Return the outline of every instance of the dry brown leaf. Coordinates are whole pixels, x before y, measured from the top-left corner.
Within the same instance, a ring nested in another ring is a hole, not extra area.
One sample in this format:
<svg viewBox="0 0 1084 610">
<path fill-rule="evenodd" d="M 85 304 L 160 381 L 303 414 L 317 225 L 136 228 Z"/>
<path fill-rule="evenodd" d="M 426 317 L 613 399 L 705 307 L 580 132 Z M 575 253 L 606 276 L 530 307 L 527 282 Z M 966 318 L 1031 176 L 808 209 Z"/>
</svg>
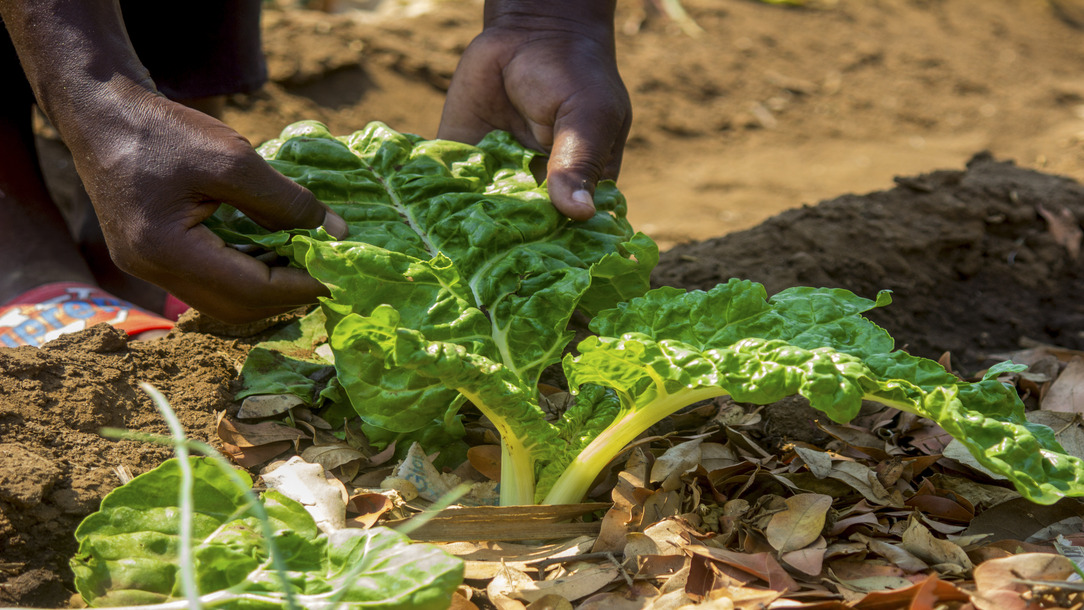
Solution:
<svg viewBox="0 0 1084 610">
<path fill-rule="evenodd" d="M 223 449 L 235 463 L 244 468 L 255 468 L 267 462 L 293 447 L 293 443 L 289 441 L 279 441 L 255 447 L 238 447 L 229 443 L 223 443 Z"/>
<path fill-rule="evenodd" d="M 872 538 L 858 534 L 854 536 L 855 539 L 865 542 L 870 551 L 880 556 L 908 573 L 922 572 L 929 568 L 928 564 L 900 546 L 878 539 Z"/>
<path fill-rule="evenodd" d="M 304 400 L 292 394 L 265 394 L 250 396 L 244 399 L 236 417 L 240 419 L 260 419 L 280 415 L 296 407 L 304 405 Z"/>
<path fill-rule="evenodd" d="M 964 498 L 959 496 L 952 492 L 934 487 L 931 481 L 925 480 L 918 490 L 909 498 L 905 501 L 905 505 L 915 508 L 928 515 L 941 519 L 958 523 L 970 523 L 975 513 L 974 506 Z"/>
<path fill-rule="evenodd" d="M 802 549 L 817 540 L 824 528 L 827 513 L 832 503 L 832 497 L 818 494 L 802 494 L 785 499 L 787 509 L 773 515 L 764 533 L 769 543 L 781 553 Z"/>
<path fill-rule="evenodd" d="M 842 482 L 858 492 L 870 502 L 876 505 L 903 507 L 902 497 L 897 490 L 888 491 L 879 481 L 874 470 L 868 466 L 857 462 L 833 460 L 833 468 L 828 477 Z"/>
<path fill-rule="evenodd" d="M 693 558 L 689 580 L 691 584 L 695 582 L 705 582 L 709 585 L 706 590 L 689 593 L 706 596 L 718 581 L 717 577 L 704 579 L 704 573 L 712 574 L 711 564 L 722 564 L 736 569 L 766 582 L 771 590 L 787 592 L 800 590 L 799 586 L 768 552 L 750 554 L 703 546 L 693 545 L 686 548 Z"/>
<path fill-rule="evenodd" d="M 477 445 L 469 448 L 467 452 L 467 457 L 469 462 L 476 470 L 489 479 L 495 481 L 500 481 L 501 463 L 501 448 L 497 445 Z"/>
<path fill-rule="evenodd" d="M 599 534 L 592 548 L 592 552 L 610 552 L 616 554 L 623 553 L 626 540 L 626 535 L 630 533 L 631 513 L 615 506 L 608 510 L 603 518 Z"/>
<path fill-rule="evenodd" d="M 346 513 L 354 515 L 347 518 L 347 526 L 367 529 L 371 527 L 388 511 L 394 506 L 392 499 L 386 495 L 378 493 L 362 493 L 350 497 L 346 505 Z"/>
<path fill-rule="evenodd" d="M 906 577 L 906 573 L 899 567 L 882 560 L 876 559 L 853 557 L 849 557 L 830 561 L 827 570 L 832 579 L 851 591 L 863 594 L 875 591 L 884 591 L 908 586 L 912 583 Z M 862 596 L 853 596 L 858 600 Z"/>
<path fill-rule="evenodd" d="M 826 452 L 804 447 L 797 446 L 793 449 L 806 465 L 811 473 L 819 479 L 823 479 L 829 475 L 832 469 L 832 457 Z"/>
<path fill-rule="evenodd" d="M 885 441 L 866 430 L 852 426 L 822 423 L 818 421 L 818 427 L 838 440 L 872 458 L 878 460 L 883 460 L 891 457 L 890 449 Z"/>
<path fill-rule="evenodd" d="M 247 424 L 231 420 L 222 414 L 219 418 L 216 432 L 223 441 L 242 448 L 259 446 L 280 441 L 288 441 L 295 442 L 302 439 L 309 439 L 310 436 L 295 428 L 273 421 L 262 422 L 257 424 Z"/>
<path fill-rule="evenodd" d="M 640 579 L 663 580 L 669 579 L 685 570 L 689 564 L 689 558 L 684 555 L 642 555 L 637 558 L 636 565 L 636 578 Z"/>
<path fill-rule="evenodd" d="M 1032 607 L 1020 594 L 1029 590 L 1034 586 L 1019 581 L 1063 581 L 1074 573 L 1072 561 L 1063 556 L 1050 553 L 1025 553 L 1000 559 L 989 560 L 976 567 L 974 573 L 976 588 L 972 601 L 979 610 L 1024 610 Z"/>
<path fill-rule="evenodd" d="M 530 603 L 526 606 L 526 610 L 574 610 L 571 602 L 557 594 L 548 594 Z"/>
<path fill-rule="evenodd" d="M 887 528 L 883 526 L 878 520 L 877 516 L 872 513 L 861 513 L 856 515 L 851 515 L 837 520 L 827 532 L 829 536 L 839 536 L 845 533 L 852 528 L 862 526 L 869 529 L 883 533 L 887 533 Z"/>
<path fill-rule="evenodd" d="M 781 591 L 768 590 L 737 586 L 729 586 L 716 589 L 710 592 L 704 603 L 698 605 L 697 608 L 713 608 L 713 603 L 720 602 L 730 602 L 719 607 L 724 609 L 728 606 L 737 610 L 759 610 L 766 607 L 781 596 Z"/>
<path fill-rule="evenodd" d="M 662 488 L 668 491 L 677 489 L 679 485 L 674 479 L 680 479 L 680 476 L 695 469 L 701 463 L 701 447 L 702 439 L 696 439 L 678 444 L 666 450 L 662 455 L 657 458 L 652 466 L 649 478 L 649 483 L 663 483 Z"/>
<path fill-rule="evenodd" d="M 486 587 L 487 599 L 499 610 L 525 610 L 526 604 L 512 596 L 524 588 L 534 587 L 534 581 L 522 571 L 506 565 L 499 570 Z"/>
<path fill-rule="evenodd" d="M 739 463 L 741 460 L 733 450 L 727 445 L 716 443 L 706 442 L 701 445 L 701 460 L 700 465 L 707 473 Z"/>
<path fill-rule="evenodd" d="M 463 587 L 456 590 L 452 596 L 451 603 L 448 610 L 478 610 L 478 606 L 462 591 Z"/>
<path fill-rule="evenodd" d="M 962 603 L 968 601 L 968 595 L 952 584 L 938 578 L 936 574 L 930 574 L 927 578 L 920 582 L 910 586 L 886 592 L 871 592 L 854 604 L 855 610 L 886 610 L 898 608 L 906 608 L 910 610 L 932 610 L 943 607 L 950 603 Z"/>
<path fill-rule="evenodd" d="M 624 580 L 620 567 L 612 563 L 608 562 L 601 564 L 583 564 L 566 575 L 553 580 L 535 581 L 528 585 L 520 587 L 508 594 L 511 597 L 530 603 L 548 596 L 555 595 L 570 601 L 575 601 L 595 593 L 617 580 Z"/>
<path fill-rule="evenodd" d="M 330 471 L 350 463 L 365 461 L 367 456 L 344 442 L 334 439 L 335 443 L 313 445 L 303 450 L 300 455 L 305 461 L 322 465 L 326 470 Z M 325 443 L 330 439 L 324 438 Z"/>
<path fill-rule="evenodd" d="M 653 607 L 651 602 L 659 596 L 659 590 L 648 582 L 636 581 L 630 586 L 622 586 L 613 591 L 591 595 L 576 606 L 577 610 L 643 610 Z"/>
<path fill-rule="evenodd" d="M 788 552 L 784 552 L 780 554 L 780 560 L 786 564 L 799 571 L 810 576 L 816 576 L 821 573 L 824 559 L 827 548 L 827 542 L 823 537 L 819 537 L 818 539 L 808 546 L 800 549 Z"/>
<path fill-rule="evenodd" d="M 956 574 L 962 574 L 970 572 L 974 566 L 962 548 L 954 542 L 936 538 L 916 519 L 911 519 L 907 528 L 902 537 L 901 547 L 940 571 Z"/>
<path fill-rule="evenodd" d="M 1050 386 L 1040 402 L 1042 410 L 1080 414 L 1084 414 L 1084 357 L 1077 356 L 1071 359 Z"/>
</svg>

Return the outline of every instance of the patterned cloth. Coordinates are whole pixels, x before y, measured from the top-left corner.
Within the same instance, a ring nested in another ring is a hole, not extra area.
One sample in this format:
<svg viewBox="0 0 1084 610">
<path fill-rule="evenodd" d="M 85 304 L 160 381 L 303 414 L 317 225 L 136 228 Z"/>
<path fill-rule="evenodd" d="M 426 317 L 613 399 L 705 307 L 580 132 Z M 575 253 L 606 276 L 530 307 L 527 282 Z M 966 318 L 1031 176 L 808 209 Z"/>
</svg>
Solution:
<svg viewBox="0 0 1084 610">
<path fill-rule="evenodd" d="M 24 293 L 0 306 L 0 346 L 15 347 L 28 345 L 37 347 L 62 335 L 86 329 L 100 323 L 107 323 L 132 335 L 156 329 L 169 329 L 173 327 L 173 322 L 111 295 L 96 287 L 74 282 L 61 282 L 41 286 Z"/>
</svg>

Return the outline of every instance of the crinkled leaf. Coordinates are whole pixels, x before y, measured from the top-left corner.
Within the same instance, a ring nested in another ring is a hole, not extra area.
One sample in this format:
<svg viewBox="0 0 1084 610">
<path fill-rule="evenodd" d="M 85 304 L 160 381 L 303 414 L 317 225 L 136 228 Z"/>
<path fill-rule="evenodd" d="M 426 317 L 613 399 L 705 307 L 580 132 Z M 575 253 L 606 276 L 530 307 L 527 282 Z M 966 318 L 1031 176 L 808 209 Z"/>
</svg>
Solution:
<svg viewBox="0 0 1084 610">
<path fill-rule="evenodd" d="M 406 537 L 385 528 L 339 532 L 329 538 L 320 533 L 313 519 L 301 504 L 270 490 L 262 498 L 276 546 L 284 560 L 290 585 L 303 608 L 329 594 L 339 596 L 345 608 L 378 608 L 382 609 L 443 608 L 462 578 L 462 562 L 432 546 L 411 544 Z M 71 562 L 77 590 L 91 606 L 103 606 L 159 603 L 181 598 L 179 578 L 180 513 L 177 497 L 181 476 L 176 460 L 170 460 L 111 492 L 103 500 L 99 511 L 87 517 L 76 530 L 80 553 Z M 193 552 L 196 581 L 202 596 L 214 596 L 216 608 L 285 608 L 282 582 L 270 567 L 269 547 L 245 493 L 216 465 L 206 458 L 190 458 L 194 479 Z M 242 479 L 248 487 L 252 481 L 241 471 Z"/>
<path fill-rule="evenodd" d="M 963 382 L 933 361 L 894 351 L 889 335 L 859 314 L 889 302 L 884 292 L 874 302 L 840 289 L 794 288 L 767 299 L 761 285 L 734 279 L 709 291 L 684 292 L 670 288 L 656 290 L 595 318 L 592 329 L 612 336 L 590 337 L 579 345 L 580 356 L 566 358 L 564 367 L 571 386 L 589 383 L 615 388 L 625 410 L 594 444 L 617 445 L 610 437 L 632 437 L 668 413 L 696 400 L 729 393 L 738 401 L 765 404 L 798 393 L 834 420 L 845 423 L 857 414 L 863 400 L 872 400 L 930 418 L 963 443 L 982 465 L 1009 478 L 1024 497 L 1047 504 L 1067 495 L 1084 495 L 1084 463 L 1062 450 L 1049 428 L 1027 422 L 1017 392 L 989 375 L 978 383 Z M 1017 370 L 1005 365 L 996 371 Z"/>
</svg>

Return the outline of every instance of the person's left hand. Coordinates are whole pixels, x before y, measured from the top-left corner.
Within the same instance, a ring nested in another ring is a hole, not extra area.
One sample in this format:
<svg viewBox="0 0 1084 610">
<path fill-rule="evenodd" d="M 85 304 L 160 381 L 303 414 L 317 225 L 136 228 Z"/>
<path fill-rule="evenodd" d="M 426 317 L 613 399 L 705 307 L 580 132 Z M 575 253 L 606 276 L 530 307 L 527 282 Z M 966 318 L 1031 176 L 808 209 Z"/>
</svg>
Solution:
<svg viewBox="0 0 1084 610">
<path fill-rule="evenodd" d="M 552 30 L 498 22 L 487 26 L 464 53 L 451 83 L 437 137 L 474 144 L 494 129 L 508 130 L 522 145 L 549 153 L 546 182 L 555 208 L 572 219 L 585 220 L 594 215 L 593 192 L 599 179 L 617 179 L 632 116 L 628 93 L 618 73 L 612 41 L 612 23 L 595 28 L 553 28 L 553 20 L 539 20 Z"/>
</svg>

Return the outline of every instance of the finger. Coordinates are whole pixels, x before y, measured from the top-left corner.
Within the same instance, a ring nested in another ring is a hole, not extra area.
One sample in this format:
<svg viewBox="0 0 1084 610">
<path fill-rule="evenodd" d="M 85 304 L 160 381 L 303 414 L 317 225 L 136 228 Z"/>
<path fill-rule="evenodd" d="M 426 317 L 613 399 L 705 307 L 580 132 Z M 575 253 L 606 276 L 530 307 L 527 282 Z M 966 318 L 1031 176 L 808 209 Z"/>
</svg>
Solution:
<svg viewBox="0 0 1084 610">
<path fill-rule="evenodd" d="M 631 125 L 631 117 L 627 117 L 614 143 L 609 156 L 610 160 L 603 170 L 602 179 L 617 181 L 619 176 L 623 159 L 624 148 L 627 140 Z"/>
<path fill-rule="evenodd" d="M 269 230 L 310 229 L 322 226 L 336 238 L 344 238 L 348 232 L 346 222 L 326 205 L 318 200 L 310 191 L 278 172 L 254 152 L 243 163 L 242 169 L 233 173 L 226 191 L 220 194 L 224 202 L 233 205 L 254 221 Z"/>
<path fill-rule="evenodd" d="M 182 260 L 171 260 L 168 252 L 164 257 L 164 265 L 157 268 L 171 270 L 169 276 L 149 279 L 164 286 L 178 298 L 204 313 L 228 323 L 242 323 L 264 318 L 316 302 L 320 296 L 329 296 L 328 289 L 303 270 L 284 267 L 271 267 L 230 247 L 202 224 L 186 232 L 183 242 L 170 249 L 170 253 L 183 253 Z"/>
<path fill-rule="evenodd" d="M 593 193 L 599 180 L 605 177 L 615 176 L 620 166 L 620 158 L 628 128 L 625 121 L 611 120 L 598 120 L 598 112 L 578 111 L 573 115 L 563 118 L 559 117 L 554 126 L 554 141 L 547 169 L 547 181 L 550 197 L 555 207 L 562 213 L 575 220 L 586 220 L 594 215 Z"/>
</svg>

